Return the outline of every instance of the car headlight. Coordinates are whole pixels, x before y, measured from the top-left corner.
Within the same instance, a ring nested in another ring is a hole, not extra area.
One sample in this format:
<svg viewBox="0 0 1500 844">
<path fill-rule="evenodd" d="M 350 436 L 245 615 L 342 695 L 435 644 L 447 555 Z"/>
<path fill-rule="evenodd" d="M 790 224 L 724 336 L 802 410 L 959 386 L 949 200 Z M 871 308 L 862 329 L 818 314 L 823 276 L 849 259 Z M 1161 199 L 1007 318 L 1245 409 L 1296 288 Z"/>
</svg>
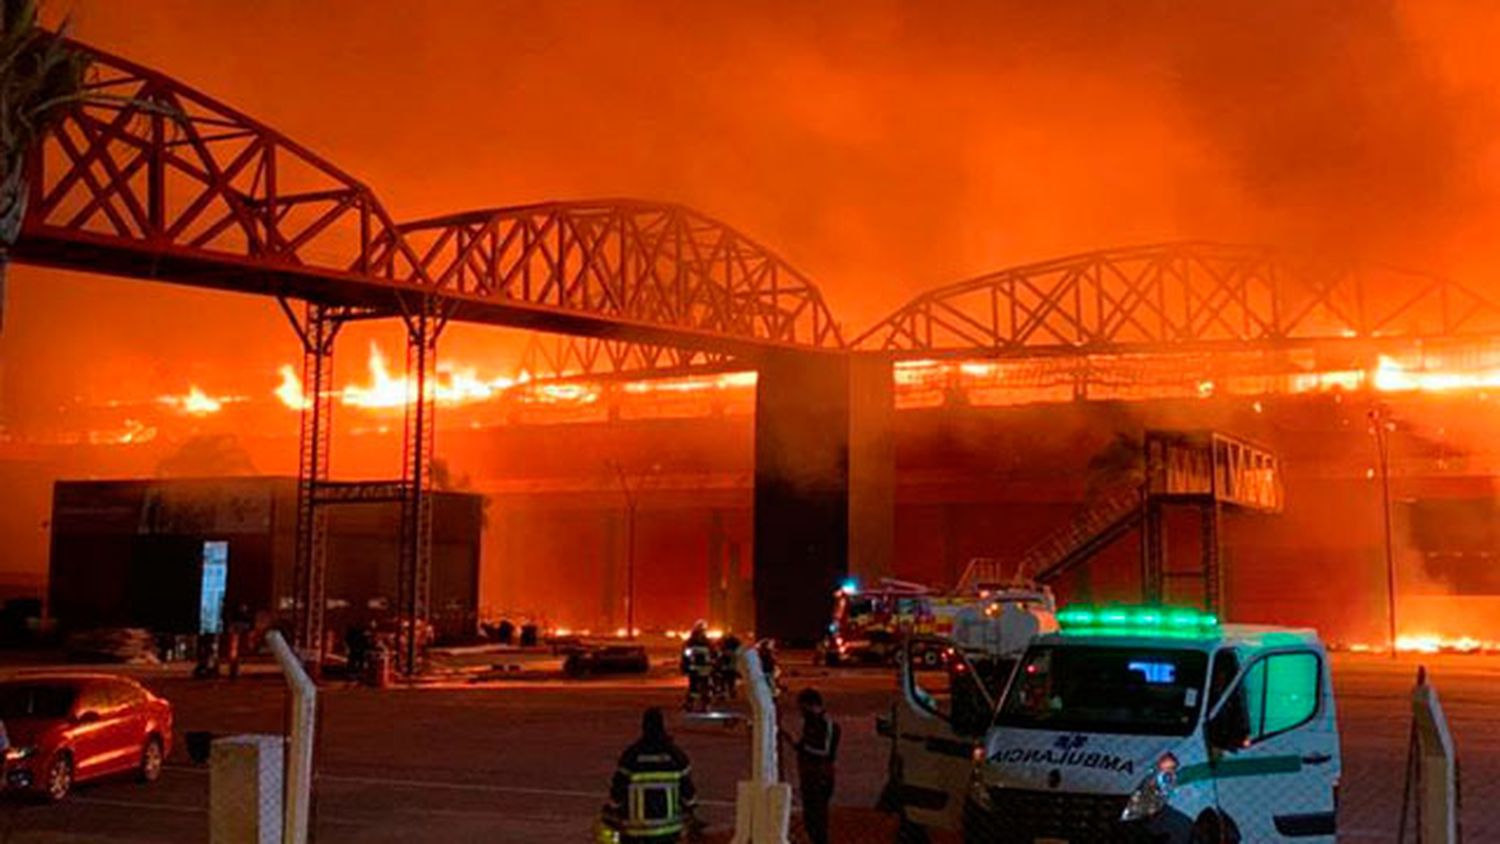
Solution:
<svg viewBox="0 0 1500 844">
<path fill-rule="evenodd" d="M 1130 796 L 1121 815 L 1121 820 L 1126 822 L 1148 819 L 1158 814 L 1167 806 L 1176 787 L 1177 759 L 1168 752 L 1158 760 L 1155 770 L 1146 777 Z"/>
<path fill-rule="evenodd" d="M 25 760 L 35 755 L 36 748 L 32 746 L 24 747 L 11 747 L 6 749 L 5 754 L 5 760 L 8 762 L 16 762 Z"/>
</svg>

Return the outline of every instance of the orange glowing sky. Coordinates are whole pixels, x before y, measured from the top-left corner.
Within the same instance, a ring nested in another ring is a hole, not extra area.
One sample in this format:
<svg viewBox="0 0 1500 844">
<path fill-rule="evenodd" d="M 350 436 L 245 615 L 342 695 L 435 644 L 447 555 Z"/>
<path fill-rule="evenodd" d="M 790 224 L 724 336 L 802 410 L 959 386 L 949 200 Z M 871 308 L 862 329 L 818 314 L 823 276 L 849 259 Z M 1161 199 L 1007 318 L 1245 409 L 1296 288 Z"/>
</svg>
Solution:
<svg viewBox="0 0 1500 844">
<path fill-rule="evenodd" d="M 1494 258 L 1500 103 L 1492 46 L 1500 35 L 1500 10 L 1436 3 L 1253 1 L 1210 3 L 717 2 L 453 0 L 437 3 L 311 0 L 53 0 L 50 14 L 71 14 L 77 38 L 172 74 L 282 131 L 375 187 L 396 218 L 543 199 L 625 195 L 681 201 L 725 220 L 773 248 L 819 283 L 851 335 L 925 287 L 1021 261 L 1112 245 L 1186 237 L 1276 242 L 1347 252 L 1456 275 L 1482 288 Z M 40 414 L 75 395 L 183 393 L 194 383 L 213 395 L 274 390 L 278 367 L 296 356 L 293 338 L 270 301 L 74 276 L 16 267 L 0 354 L 5 419 Z M 459 328 L 446 339 L 443 353 L 467 361 L 512 359 L 520 341 L 493 330 Z M 369 338 L 397 347 L 395 329 L 359 328 L 348 342 L 361 362 Z"/>
</svg>

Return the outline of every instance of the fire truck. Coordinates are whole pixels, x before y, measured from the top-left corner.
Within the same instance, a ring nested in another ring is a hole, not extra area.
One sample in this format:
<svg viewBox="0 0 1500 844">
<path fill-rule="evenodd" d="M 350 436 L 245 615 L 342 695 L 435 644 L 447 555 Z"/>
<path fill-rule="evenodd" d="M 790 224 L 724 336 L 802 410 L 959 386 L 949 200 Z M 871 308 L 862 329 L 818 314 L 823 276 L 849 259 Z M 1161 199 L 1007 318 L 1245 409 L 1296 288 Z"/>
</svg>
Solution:
<svg viewBox="0 0 1500 844">
<path fill-rule="evenodd" d="M 846 582 L 835 594 L 833 615 L 827 633 L 817 650 L 818 661 L 831 667 L 851 663 L 892 664 L 903 640 L 914 634 L 934 634 L 940 626 L 940 618 L 951 627 L 951 617 L 943 597 L 924 585 L 890 579 L 883 579 L 872 587 L 861 589 L 855 581 Z"/>
<path fill-rule="evenodd" d="M 817 661 L 831 667 L 851 663 L 894 664 L 905 640 L 955 639 L 960 641 L 994 627 L 982 622 L 995 616 L 1007 602 L 1033 607 L 1050 616 L 1053 609 L 1051 593 L 1043 588 L 1005 576 L 995 560 L 983 558 L 970 561 L 953 592 L 941 593 L 924 585 L 886 578 L 863 590 L 854 581 L 845 582 L 835 595 L 833 616 L 827 633 L 817 650 Z M 935 669 L 944 666 L 941 650 L 919 648 L 912 654 L 918 668 Z"/>
</svg>

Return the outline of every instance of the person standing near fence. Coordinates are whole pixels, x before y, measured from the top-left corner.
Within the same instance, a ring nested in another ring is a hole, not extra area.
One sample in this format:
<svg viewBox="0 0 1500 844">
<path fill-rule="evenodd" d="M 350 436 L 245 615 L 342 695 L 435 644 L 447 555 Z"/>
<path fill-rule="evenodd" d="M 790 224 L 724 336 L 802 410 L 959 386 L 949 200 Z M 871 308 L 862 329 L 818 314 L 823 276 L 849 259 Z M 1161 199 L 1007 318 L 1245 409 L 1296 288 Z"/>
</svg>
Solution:
<svg viewBox="0 0 1500 844">
<path fill-rule="evenodd" d="M 798 705 L 803 719 L 802 734 L 793 743 L 796 753 L 804 826 L 812 844 L 829 844 L 829 807 L 835 784 L 835 764 L 841 736 L 841 729 L 826 713 L 822 696 L 815 688 L 806 688 L 798 696 Z"/>
</svg>

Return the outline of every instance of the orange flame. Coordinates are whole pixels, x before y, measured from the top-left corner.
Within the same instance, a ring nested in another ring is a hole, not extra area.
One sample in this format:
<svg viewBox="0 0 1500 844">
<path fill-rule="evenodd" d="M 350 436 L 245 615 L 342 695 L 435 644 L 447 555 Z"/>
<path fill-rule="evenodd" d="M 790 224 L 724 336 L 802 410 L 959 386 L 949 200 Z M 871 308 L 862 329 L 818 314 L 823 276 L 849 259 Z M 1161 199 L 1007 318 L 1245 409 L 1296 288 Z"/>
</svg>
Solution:
<svg viewBox="0 0 1500 844">
<path fill-rule="evenodd" d="M 1228 375 L 1174 383 L 1131 380 L 1140 360 L 1092 357 L 1083 371 L 1101 372 L 1109 384 L 1099 396 L 1120 399 L 1221 396 L 1368 390 L 1388 393 L 1481 391 L 1500 387 L 1500 363 L 1491 368 L 1466 360 L 1456 365 L 1431 364 L 1431 357 L 1416 363 L 1383 354 L 1372 369 L 1338 369 L 1269 376 Z M 473 365 L 441 363 L 427 387 L 427 397 L 448 406 L 478 404 L 506 397 L 517 404 L 579 408 L 597 404 L 610 393 L 629 398 L 717 395 L 726 396 L 754 389 L 757 378 L 753 371 L 625 382 L 609 387 L 600 382 L 570 381 L 553 383 L 532 380 L 532 375 L 485 377 Z M 959 361 L 915 360 L 898 362 L 893 371 L 897 408 L 934 407 L 958 393 L 975 406 L 1069 401 L 1077 398 L 1068 372 L 1047 372 L 1038 384 L 1014 361 Z M 396 375 L 379 345 L 371 343 L 364 382 L 349 383 L 329 393 L 345 406 L 374 410 L 403 408 L 415 393 L 405 374 Z M 158 401 L 186 415 L 204 416 L 219 412 L 225 403 L 246 400 L 242 397 L 210 396 L 195 385 L 185 395 L 160 397 Z M 282 365 L 273 395 L 285 408 L 301 411 L 310 401 L 293 365 Z M 656 411 L 670 415 L 680 414 L 686 405 L 663 405 Z"/>
<path fill-rule="evenodd" d="M 158 401 L 183 413 L 194 416 L 205 416 L 217 413 L 222 409 L 224 403 L 237 400 L 233 397 L 210 397 L 196 385 L 190 385 L 189 393 L 179 396 L 160 396 Z"/>
<path fill-rule="evenodd" d="M 375 409 L 404 407 L 415 395 L 415 388 L 404 374 L 398 377 L 391 374 L 387 359 L 378 346 L 372 342 L 368 362 L 369 382 L 363 385 L 353 384 L 345 385 L 339 395 L 341 403 L 347 406 Z M 459 368 L 439 363 L 435 378 L 425 386 L 426 396 L 442 404 L 456 405 L 488 400 L 518 383 L 517 379 L 498 377 L 488 380 L 481 379 L 473 367 Z"/>
<path fill-rule="evenodd" d="M 281 381 L 273 394 L 287 407 L 294 410 L 303 410 L 308 408 L 310 403 L 305 395 L 301 381 L 291 365 L 283 365 L 279 371 Z"/>
<path fill-rule="evenodd" d="M 1446 653 L 1467 654 L 1500 652 L 1500 641 L 1487 640 L 1468 635 L 1448 636 L 1427 632 L 1411 632 L 1398 635 L 1395 646 L 1398 653 L 1430 654 Z M 1360 642 L 1349 645 L 1348 650 L 1354 653 L 1389 653 L 1389 647 L 1383 643 L 1378 645 Z"/>
</svg>

